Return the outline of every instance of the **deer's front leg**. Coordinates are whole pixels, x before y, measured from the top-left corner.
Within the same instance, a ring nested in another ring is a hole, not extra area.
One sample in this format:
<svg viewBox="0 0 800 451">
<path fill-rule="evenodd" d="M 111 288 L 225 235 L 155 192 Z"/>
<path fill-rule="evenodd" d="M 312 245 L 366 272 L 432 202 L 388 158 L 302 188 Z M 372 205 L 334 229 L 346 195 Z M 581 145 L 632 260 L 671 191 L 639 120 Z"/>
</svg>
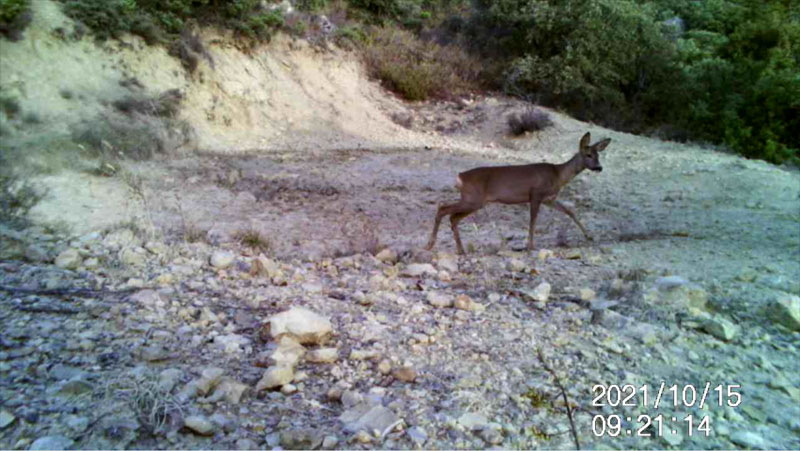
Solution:
<svg viewBox="0 0 800 451">
<path fill-rule="evenodd" d="M 527 244 L 527 250 L 533 250 L 533 239 L 535 223 L 538 213 L 541 202 L 541 198 L 535 196 L 531 192 L 530 201 L 530 217 L 529 230 Z"/>
</svg>

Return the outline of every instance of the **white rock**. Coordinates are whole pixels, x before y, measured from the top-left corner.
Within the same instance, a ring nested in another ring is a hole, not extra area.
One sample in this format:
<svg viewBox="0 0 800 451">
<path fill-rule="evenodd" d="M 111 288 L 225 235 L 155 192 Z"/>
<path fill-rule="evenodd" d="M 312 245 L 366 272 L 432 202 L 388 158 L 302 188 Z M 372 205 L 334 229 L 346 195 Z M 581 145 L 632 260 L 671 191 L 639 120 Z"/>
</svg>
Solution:
<svg viewBox="0 0 800 451">
<path fill-rule="evenodd" d="M 79 253 L 77 249 L 70 248 L 62 252 L 56 257 L 55 261 L 55 265 L 63 269 L 72 270 L 76 269 L 80 266 L 82 262 L 82 258 Z"/>
<path fill-rule="evenodd" d="M 295 307 L 289 310 L 279 313 L 271 317 L 267 320 L 269 329 L 269 335 L 274 339 L 286 334 L 291 335 L 301 344 L 317 344 L 324 343 L 328 338 L 332 332 L 332 324 L 328 319 L 316 313 L 304 308 L 299 307 Z"/>
<path fill-rule="evenodd" d="M 144 266 L 146 262 L 146 251 L 142 248 L 137 246 L 135 247 L 126 247 L 121 250 L 118 255 L 119 258 L 122 263 L 127 266 L 136 267 Z"/>
<path fill-rule="evenodd" d="M 459 269 L 457 257 L 453 256 L 449 254 L 440 254 L 439 259 L 437 263 L 438 268 L 447 271 L 451 274 L 458 273 Z"/>
<path fill-rule="evenodd" d="M 772 320 L 785 326 L 794 331 L 800 331 L 800 297 L 793 295 L 787 295 L 775 300 L 769 305 L 769 315 Z"/>
<path fill-rule="evenodd" d="M 224 369 L 216 367 L 210 367 L 202 369 L 201 376 L 193 382 L 196 386 L 198 391 L 203 395 L 205 395 L 220 382 L 225 371 Z"/>
<path fill-rule="evenodd" d="M 335 362 L 338 358 L 338 348 L 329 347 L 327 348 L 322 348 L 313 350 L 308 353 L 306 357 L 306 360 L 313 363 L 331 363 Z"/>
<path fill-rule="evenodd" d="M 662 290 L 671 290 L 681 286 L 687 285 L 688 281 L 682 277 L 678 276 L 667 276 L 656 279 L 655 283 L 658 288 Z"/>
<path fill-rule="evenodd" d="M 400 276 L 405 277 L 419 277 L 424 275 L 431 276 L 436 276 L 438 273 L 436 269 L 430 264 L 426 263 L 414 263 L 408 265 L 400 271 Z"/>
<path fill-rule="evenodd" d="M 427 293 L 426 298 L 427 302 L 431 305 L 438 308 L 442 308 L 451 307 L 454 302 L 453 298 L 449 295 L 444 293 L 432 291 Z"/>
<path fill-rule="evenodd" d="M 542 282 L 532 291 L 528 294 L 536 301 L 541 302 L 547 302 L 551 291 L 551 285 L 546 282 Z"/>
<path fill-rule="evenodd" d="M 286 335 L 279 338 L 277 347 L 269 354 L 269 364 L 272 366 L 279 366 L 294 367 L 300 360 L 306 352 L 305 348 L 291 336 Z"/>
<path fill-rule="evenodd" d="M 187 417 L 184 421 L 184 426 L 189 429 L 198 434 L 206 436 L 209 436 L 214 434 L 216 427 L 213 423 L 204 416 L 200 415 L 194 415 Z"/>
<path fill-rule="evenodd" d="M 543 262 L 550 258 L 554 257 L 554 253 L 552 250 L 546 249 L 540 249 L 537 257 L 539 261 Z"/>
<path fill-rule="evenodd" d="M 272 389 L 280 387 L 291 382 L 294 377 L 294 373 L 292 367 L 280 366 L 275 366 L 267 369 L 262 377 L 256 385 L 256 391 L 260 391 Z"/>
<path fill-rule="evenodd" d="M 740 431 L 735 432 L 730 435 L 729 439 L 734 443 L 745 448 L 758 449 L 765 449 L 765 443 L 763 437 L 753 432 L 745 431 Z"/>
<path fill-rule="evenodd" d="M 375 257 L 380 261 L 387 263 L 395 263 L 398 257 L 396 252 L 390 248 L 385 248 L 378 253 Z"/>
<path fill-rule="evenodd" d="M 249 346 L 251 342 L 250 339 L 240 335 L 234 334 L 227 334 L 225 335 L 219 335 L 214 338 L 214 345 L 226 354 L 237 354 L 243 352 L 245 348 Z"/>
<path fill-rule="evenodd" d="M 235 257 L 233 253 L 229 251 L 222 250 L 218 250 L 213 253 L 209 259 L 209 263 L 214 267 L 220 269 L 224 269 L 230 266 L 234 261 Z"/>
<path fill-rule="evenodd" d="M 14 415 L 9 412 L 5 410 L 0 410 L 0 430 L 4 429 L 13 423 L 17 419 Z"/>
<path fill-rule="evenodd" d="M 29 448 L 29 450 L 35 451 L 46 450 L 66 450 L 72 448 L 74 444 L 74 441 L 64 436 L 58 435 L 51 436 L 47 436 L 39 438 L 33 442 Z"/>
<path fill-rule="evenodd" d="M 458 420 L 458 423 L 462 425 L 466 429 L 471 431 L 485 428 L 489 423 L 488 419 L 484 416 L 480 414 L 467 412 L 463 414 Z"/>
<path fill-rule="evenodd" d="M 508 265 L 508 269 L 514 272 L 522 272 L 526 270 L 527 269 L 527 265 L 521 260 L 516 258 L 512 258 L 509 262 Z"/>
<path fill-rule="evenodd" d="M 729 341 L 737 335 L 738 329 L 733 323 L 719 316 L 715 316 L 710 319 L 705 321 L 703 328 L 706 332 L 715 337 L 724 341 Z"/>
</svg>

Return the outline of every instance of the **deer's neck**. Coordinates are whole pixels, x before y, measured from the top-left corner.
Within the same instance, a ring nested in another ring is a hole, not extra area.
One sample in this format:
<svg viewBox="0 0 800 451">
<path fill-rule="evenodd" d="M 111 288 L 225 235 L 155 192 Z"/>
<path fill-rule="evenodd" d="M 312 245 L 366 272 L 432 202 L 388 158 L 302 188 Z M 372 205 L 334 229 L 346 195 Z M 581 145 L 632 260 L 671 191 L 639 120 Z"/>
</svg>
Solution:
<svg viewBox="0 0 800 451">
<path fill-rule="evenodd" d="M 558 171 L 559 186 L 564 186 L 578 174 L 585 169 L 582 156 L 579 151 L 568 161 L 556 166 Z"/>
</svg>

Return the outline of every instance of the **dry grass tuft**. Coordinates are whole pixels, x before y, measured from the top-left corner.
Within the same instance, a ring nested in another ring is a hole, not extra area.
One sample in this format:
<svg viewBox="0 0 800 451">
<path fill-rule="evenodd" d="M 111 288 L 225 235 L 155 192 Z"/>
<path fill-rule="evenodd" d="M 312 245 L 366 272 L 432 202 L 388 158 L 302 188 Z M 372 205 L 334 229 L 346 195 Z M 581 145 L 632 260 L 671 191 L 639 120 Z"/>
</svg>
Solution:
<svg viewBox="0 0 800 451">
<path fill-rule="evenodd" d="M 443 46 L 431 41 L 425 41 L 406 30 L 388 27 L 374 28 L 367 37 L 363 50 L 365 63 L 371 75 L 380 80 L 390 89 L 408 100 L 419 101 L 431 98 L 449 99 L 479 89 L 482 70 L 480 62 L 461 49 L 454 46 Z"/>
</svg>

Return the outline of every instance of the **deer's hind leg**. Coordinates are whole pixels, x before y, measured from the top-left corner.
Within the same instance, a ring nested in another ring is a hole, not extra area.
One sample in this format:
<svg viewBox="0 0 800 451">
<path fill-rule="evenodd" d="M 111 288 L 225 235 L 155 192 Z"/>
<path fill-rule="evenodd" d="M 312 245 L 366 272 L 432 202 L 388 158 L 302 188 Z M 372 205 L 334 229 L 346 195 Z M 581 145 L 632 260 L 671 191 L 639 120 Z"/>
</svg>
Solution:
<svg viewBox="0 0 800 451">
<path fill-rule="evenodd" d="M 460 220 L 481 207 L 481 205 L 476 205 L 465 202 L 463 200 L 455 204 L 443 205 L 438 208 L 433 229 L 429 240 L 426 246 L 426 250 L 430 250 L 434 247 L 441 221 L 444 216 L 450 216 L 451 224 L 451 229 L 453 230 L 459 253 L 464 254 L 463 249 L 458 232 L 457 225 Z"/>
</svg>

